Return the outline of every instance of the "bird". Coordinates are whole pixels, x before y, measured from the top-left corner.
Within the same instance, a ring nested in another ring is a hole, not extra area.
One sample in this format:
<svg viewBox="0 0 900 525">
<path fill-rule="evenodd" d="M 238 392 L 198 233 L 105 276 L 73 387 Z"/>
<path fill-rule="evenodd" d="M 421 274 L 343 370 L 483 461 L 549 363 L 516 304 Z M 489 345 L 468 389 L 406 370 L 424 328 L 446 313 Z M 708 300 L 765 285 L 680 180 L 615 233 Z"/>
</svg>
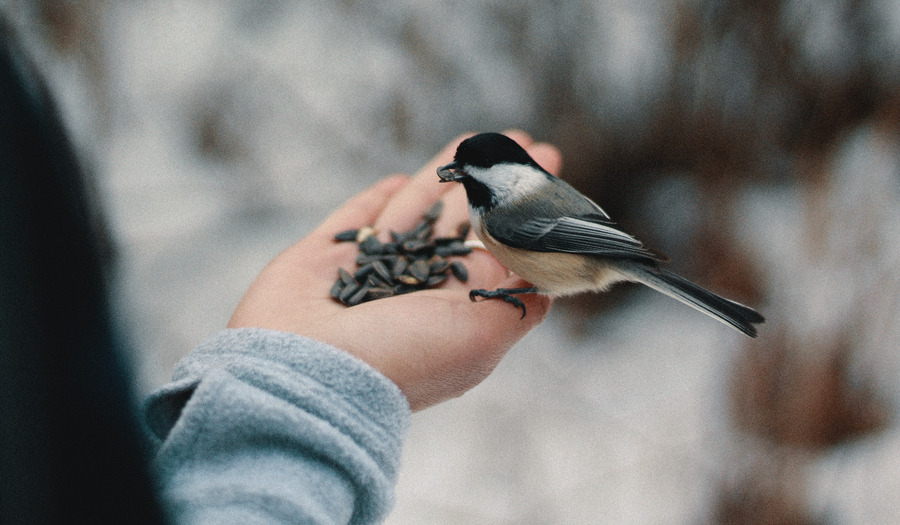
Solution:
<svg viewBox="0 0 900 525">
<path fill-rule="evenodd" d="M 601 292 L 616 282 L 625 281 L 641 283 L 694 308 L 752 337 L 757 337 L 757 325 L 766 319 L 752 308 L 720 296 L 661 267 L 668 259 L 621 229 L 599 205 L 564 181 L 545 170 L 514 140 L 502 134 L 489 132 L 471 136 L 458 145 L 452 162 L 437 169 L 439 182 L 459 182 L 465 189 L 472 229 L 486 249 L 511 271 L 532 285 L 524 288 L 472 289 L 469 298 L 501 299 L 521 309 L 523 319 L 526 314 L 525 304 L 514 295 L 534 293 L 556 297 L 590 291 Z"/>
</svg>

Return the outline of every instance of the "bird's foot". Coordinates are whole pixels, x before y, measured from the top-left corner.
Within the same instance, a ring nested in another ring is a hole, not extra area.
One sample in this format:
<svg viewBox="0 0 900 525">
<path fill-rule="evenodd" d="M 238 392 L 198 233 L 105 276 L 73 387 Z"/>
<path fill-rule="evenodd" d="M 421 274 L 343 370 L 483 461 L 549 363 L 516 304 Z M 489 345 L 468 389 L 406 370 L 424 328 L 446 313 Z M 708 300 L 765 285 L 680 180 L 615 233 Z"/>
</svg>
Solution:
<svg viewBox="0 0 900 525">
<path fill-rule="evenodd" d="M 522 320 L 526 314 L 526 308 L 523 302 L 519 299 L 513 296 L 513 294 L 535 293 L 539 292 L 536 287 L 531 287 L 527 288 L 503 288 L 492 290 L 478 289 L 474 289 L 469 292 L 469 299 L 474 302 L 478 296 L 488 299 L 498 298 L 522 310 Z"/>
</svg>

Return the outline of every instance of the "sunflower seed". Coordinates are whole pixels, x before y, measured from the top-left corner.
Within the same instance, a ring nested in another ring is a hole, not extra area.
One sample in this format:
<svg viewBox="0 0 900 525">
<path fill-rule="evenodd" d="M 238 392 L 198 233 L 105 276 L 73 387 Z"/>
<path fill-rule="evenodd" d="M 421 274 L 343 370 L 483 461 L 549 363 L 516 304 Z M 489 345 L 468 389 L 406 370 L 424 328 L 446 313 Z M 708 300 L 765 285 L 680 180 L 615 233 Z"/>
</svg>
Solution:
<svg viewBox="0 0 900 525">
<path fill-rule="evenodd" d="M 357 256 L 356 263 L 360 266 L 364 266 L 371 263 L 375 261 L 383 260 L 386 258 L 392 256 L 377 254 L 369 254 L 361 253 Z"/>
<path fill-rule="evenodd" d="M 382 243 L 381 252 L 387 256 L 395 255 L 400 253 L 402 251 L 402 247 L 401 243 L 395 242 Z"/>
<path fill-rule="evenodd" d="M 434 257 L 429 261 L 432 261 L 430 265 L 430 274 L 440 274 L 444 273 L 449 269 L 450 263 L 445 259 L 438 257 Z"/>
<path fill-rule="evenodd" d="M 450 245 L 451 250 L 451 254 L 459 256 L 467 255 L 473 252 L 473 248 L 464 243 L 460 242 L 458 243 L 454 243 Z"/>
<path fill-rule="evenodd" d="M 361 287 L 351 296 L 347 299 L 346 304 L 349 306 L 354 306 L 361 303 L 368 293 L 371 287 L 367 285 Z"/>
<path fill-rule="evenodd" d="M 467 282 L 468 278 L 468 272 L 464 264 L 458 261 L 453 261 L 450 265 L 450 269 L 453 274 L 459 281 L 463 282 Z"/>
<path fill-rule="evenodd" d="M 446 274 L 438 274 L 436 275 L 432 275 L 427 279 L 426 284 L 428 286 L 435 286 L 443 282 L 448 278 Z"/>
<path fill-rule="evenodd" d="M 344 286 L 344 281 L 338 278 L 332 286 L 329 293 L 331 297 L 335 299 L 339 299 Z"/>
<path fill-rule="evenodd" d="M 395 279 L 399 277 L 405 272 L 408 267 L 408 259 L 405 257 L 399 257 L 395 263 L 392 267 L 391 272 L 392 275 Z"/>
<path fill-rule="evenodd" d="M 387 255 L 378 256 L 376 260 L 382 262 L 385 266 L 389 267 L 393 267 L 396 262 L 402 255 L 398 254 L 385 254 Z"/>
<path fill-rule="evenodd" d="M 414 277 L 420 282 L 425 282 L 428 278 L 430 274 L 430 267 L 426 260 L 417 260 L 411 264 L 408 271 Z"/>
<path fill-rule="evenodd" d="M 349 285 L 356 282 L 353 275 L 343 268 L 339 268 L 338 271 L 339 277 L 344 284 Z"/>
<path fill-rule="evenodd" d="M 385 298 L 392 296 L 395 292 L 392 288 L 386 287 L 373 287 L 368 289 L 366 296 L 366 300 L 375 300 Z"/>
<path fill-rule="evenodd" d="M 360 253 L 356 257 L 357 268 L 353 274 L 342 268 L 338 268 L 338 277 L 329 292 L 332 297 L 350 307 L 364 302 L 412 292 L 441 284 L 451 275 L 463 282 L 468 281 L 468 272 L 463 264 L 457 261 L 450 262 L 444 257 L 468 254 L 473 250 L 464 243 L 470 228 L 469 223 L 461 223 L 457 229 L 457 236 L 433 238 L 433 227 L 442 212 L 443 204 L 438 201 L 426 211 L 419 223 L 409 231 L 399 233 L 390 230 L 391 241 L 382 244 L 377 238 L 375 228 L 368 226 L 355 230 L 346 230 L 335 235 L 335 241 L 356 241 Z"/>
<path fill-rule="evenodd" d="M 349 299 L 359 290 L 360 286 L 355 282 L 346 285 L 339 295 L 339 300 L 347 305 Z"/>
<path fill-rule="evenodd" d="M 421 281 L 412 275 L 408 275 L 404 274 L 396 278 L 396 280 L 403 284 L 410 285 L 418 285 Z"/>
<path fill-rule="evenodd" d="M 354 279 L 359 282 L 364 281 L 366 277 L 374 271 L 374 266 L 375 262 L 372 262 L 359 267 L 353 275 Z"/>
<path fill-rule="evenodd" d="M 359 244 L 359 249 L 364 253 L 370 255 L 379 255 L 383 253 L 383 247 L 382 243 L 378 240 L 376 236 L 370 235 L 361 242 Z"/>
<path fill-rule="evenodd" d="M 439 217 L 443 209 L 443 201 L 438 201 L 428 209 L 423 216 L 423 220 L 429 223 L 434 223 Z"/>
<path fill-rule="evenodd" d="M 357 235 L 355 239 L 356 242 L 361 244 L 367 239 L 373 236 L 377 231 L 371 226 L 366 226 L 358 230 Z"/>
<path fill-rule="evenodd" d="M 431 223 L 426 221 L 421 221 L 413 231 L 414 238 L 422 240 L 427 240 L 431 235 L 433 231 L 433 227 Z"/>
<path fill-rule="evenodd" d="M 355 241 L 357 237 L 359 230 L 355 229 L 347 230 L 340 232 L 334 236 L 334 240 L 340 242 Z"/>
<path fill-rule="evenodd" d="M 401 295 L 409 293 L 416 291 L 420 289 L 418 286 L 409 284 L 400 283 L 394 286 L 393 290 L 396 295 Z"/>
<path fill-rule="evenodd" d="M 419 239 L 414 239 L 406 241 L 402 245 L 405 252 L 415 254 L 422 253 L 431 248 L 431 243 L 425 240 Z"/>
<path fill-rule="evenodd" d="M 385 280 L 383 279 L 375 273 L 371 273 L 366 279 L 365 283 L 371 287 L 391 286 L 393 280 Z"/>
<path fill-rule="evenodd" d="M 399 233 L 392 230 L 391 229 L 390 234 L 394 242 L 401 244 L 405 241 L 409 239 L 409 235 L 407 231 L 407 233 Z"/>
<path fill-rule="evenodd" d="M 383 261 L 375 261 L 370 265 L 372 265 L 374 272 L 380 277 L 387 283 L 390 283 L 393 279 L 391 272 Z"/>
<path fill-rule="evenodd" d="M 458 240 L 454 240 L 448 244 L 435 247 L 434 254 L 444 257 L 466 255 L 472 252 L 472 248 L 467 246 Z"/>
</svg>

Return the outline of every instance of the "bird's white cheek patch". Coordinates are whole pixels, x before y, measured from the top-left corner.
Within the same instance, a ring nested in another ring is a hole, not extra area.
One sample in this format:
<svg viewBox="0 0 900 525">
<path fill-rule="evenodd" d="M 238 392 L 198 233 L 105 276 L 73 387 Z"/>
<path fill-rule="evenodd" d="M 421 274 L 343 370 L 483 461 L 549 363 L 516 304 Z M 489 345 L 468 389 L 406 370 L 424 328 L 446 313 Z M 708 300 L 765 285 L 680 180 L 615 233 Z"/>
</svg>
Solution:
<svg viewBox="0 0 900 525">
<path fill-rule="evenodd" d="M 490 187 L 498 203 L 510 199 L 514 199 L 529 195 L 538 190 L 543 184 L 547 184 L 546 175 L 529 166 L 514 164 L 497 164 L 488 169 L 476 168 L 468 168 L 467 171 L 470 176 Z"/>
</svg>

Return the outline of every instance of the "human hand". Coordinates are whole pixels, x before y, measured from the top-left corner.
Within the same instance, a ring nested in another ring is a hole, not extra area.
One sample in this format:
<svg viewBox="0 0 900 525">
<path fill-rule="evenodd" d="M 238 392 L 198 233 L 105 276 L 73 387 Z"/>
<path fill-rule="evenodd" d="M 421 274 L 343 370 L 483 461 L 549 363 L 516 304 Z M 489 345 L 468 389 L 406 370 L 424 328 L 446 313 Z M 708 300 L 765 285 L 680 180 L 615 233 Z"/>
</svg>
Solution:
<svg viewBox="0 0 900 525">
<path fill-rule="evenodd" d="M 476 250 L 462 260 L 470 273 L 467 284 L 450 278 L 438 287 L 346 307 L 330 298 L 329 291 L 340 267 L 352 268 L 358 252 L 356 243 L 336 243 L 332 237 L 340 231 L 374 225 L 382 242 L 390 239 L 389 231 L 409 231 L 436 200 L 444 200 L 444 211 L 434 226 L 435 236 L 452 236 L 460 222 L 468 220 L 467 203 L 462 185 L 439 184 L 436 168 L 451 161 L 458 143 L 466 137 L 458 137 L 411 178 L 400 174 L 386 178 L 348 201 L 314 231 L 279 255 L 262 271 L 241 300 L 228 324 L 229 328 L 256 327 L 296 333 L 333 345 L 362 359 L 397 384 L 415 411 L 459 395 L 478 384 L 492 371 L 506 352 L 545 317 L 552 302 L 547 296 L 532 294 L 520 296 L 529 314 L 520 320 L 521 311 L 505 302 L 488 300 L 471 303 L 468 293 L 471 288 L 511 288 L 529 286 L 484 250 Z M 553 173 L 561 167 L 561 153 L 548 143 L 535 143 L 526 134 L 514 131 L 506 133 L 524 147 L 538 163 Z"/>
</svg>

